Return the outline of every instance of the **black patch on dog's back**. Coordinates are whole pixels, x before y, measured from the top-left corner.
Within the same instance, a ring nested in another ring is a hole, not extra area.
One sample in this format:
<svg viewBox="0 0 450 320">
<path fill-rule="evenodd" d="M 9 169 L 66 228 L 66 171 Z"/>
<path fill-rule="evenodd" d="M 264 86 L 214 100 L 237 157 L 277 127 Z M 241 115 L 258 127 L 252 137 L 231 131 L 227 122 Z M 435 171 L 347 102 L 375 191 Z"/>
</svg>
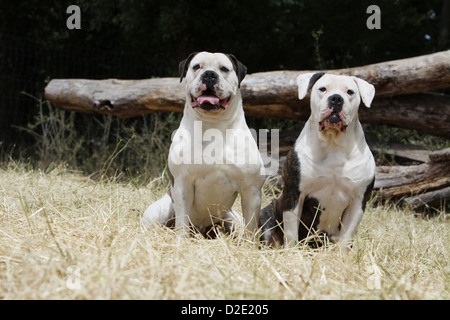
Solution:
<svg viewBox="0 0 450 320">
<path fill-rule="evenodd" d="M 260 212 L 259 223 L 262 233 L 262 240 L 270 244 L 283 243 L 283 235 L 281 230 L 283 218 L 283 211 L 293 210 L 297 205 L 299 200 L 300 194 L 299 188 L 300 184 L 300 161 L 297 152 L 292 148 L 289 152 L 286 158 L 286 161 L 283 167 L 282 176 L 284 183 L 283 193 L 279 198 L 274 200 Z"/>
<path fill-rule="evenodd" d="M 280 225 L 281 221 L 276 218 L 277 214 L 279 210 L 279 199 L 274 199 L 271 203 L 261 210 L 259 217 L 258 225 L 261 230 L 261 241 L 271 246 L 277 246 L 283 244 L 283 235 L 281 231 Z"/>
<path fill-rule="evenodd" d="M 284 187 L 282 196 L 280 197 L 281 207 L 281 213 L 284 211 L 292 210 L 296 207 L 299 200 L 300 192 L 299 188 L 301 180 L 301 167 L 300 160 L 296 151 L 292 148 L 289 152 L 286 158 L 282 173 L 282 177 L 284 182 Z M 276 218 L 282 219 L 282 217 L 278 217 Z"/>
<path fill-rule="evenodd" d="M 305 239 L 307 237 L 312 235 L 316 232 L 318 223 L 319 223 L 321 211 L 325 208 L 321 208 L 318 200 L 312 197 L 305 197 L 301 218 L 301 221 L 299 227 L 298 236 L 299 240 Z"/>
<path fill-rule="evenodd" d="M 374 177 L 370 184 L 366 186 L 366 191 L 365 191 L 362 203 L 362 210 L 364 213 L 366 206 L 366 204 L 370 197 L 374 186 L 375 178 L 376 177 Z"/>
<path fill-rule="evenodd" d="M 329 235 L 325 231 L 316 229 L 319 223 L 322 211 L 326 209 L 321 206 L 319 201 L 313 197 L 305 197 L 304 204 L 302 210 L 301 220 L 298 231 L 298 237 L 299 241 L 306 239 L 308 239 L 306 243 L 313 248 L 317 248 L 322 246 L 329 241 L 328 239 Z"/>
</svg>

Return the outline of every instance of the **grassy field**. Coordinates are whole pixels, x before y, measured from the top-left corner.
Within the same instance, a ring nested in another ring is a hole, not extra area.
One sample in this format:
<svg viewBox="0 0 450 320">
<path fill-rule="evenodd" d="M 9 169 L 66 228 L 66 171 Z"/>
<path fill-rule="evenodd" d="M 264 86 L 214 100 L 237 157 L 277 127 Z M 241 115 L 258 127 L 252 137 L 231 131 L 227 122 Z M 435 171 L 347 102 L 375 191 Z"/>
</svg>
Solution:
<svg viewBox="0 0 450 320">
<path fill-rule="evenodd" d="M 171 230 L 159 226 L 146 231 L 140 224 L 140 217 L 147 206 L 164 193 L 164 187 L 144 187 L 112 181 L 96 181 L 84 175 L 57 168 L 48 173 L 24 169 L 23 165 L 9 164 L 0 169 L 0 299 L 450 299 L 450 267 L 449 260 L 450 232 L 448 214 L 443 212 L 433 217 L 418 216 L 408 210 L 385 206 L 368 209 L 358 230 L 353 250 L 348 254 L 342 255 L 333 247 L 312 250 L 301 246 L 276 250 L 261 248 L 246 239 L 221 236 L 214 241 L 196 237 L 186 239 L 177 237 Z M 265 195 L 263 205 L 271 198 Z M 240 212 L 239 201 L 235 207 Z"/>
</svg>

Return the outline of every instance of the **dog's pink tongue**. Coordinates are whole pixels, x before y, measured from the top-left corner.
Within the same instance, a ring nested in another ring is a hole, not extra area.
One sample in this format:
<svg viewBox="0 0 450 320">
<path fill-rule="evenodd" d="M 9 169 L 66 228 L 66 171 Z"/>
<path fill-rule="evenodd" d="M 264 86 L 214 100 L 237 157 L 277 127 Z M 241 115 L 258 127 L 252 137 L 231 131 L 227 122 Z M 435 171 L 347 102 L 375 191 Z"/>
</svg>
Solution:
<svg viewBox="0 0 450 320">
<path fill-rule="evenodd" d="M 212 105 L 219 105 L 220 103 L 220 99 L 214 96 L 207 96 L 203 95 L 198 97 L 197 100 L 200 105 L 206 103 L 208 103 Z"/>
</svg>

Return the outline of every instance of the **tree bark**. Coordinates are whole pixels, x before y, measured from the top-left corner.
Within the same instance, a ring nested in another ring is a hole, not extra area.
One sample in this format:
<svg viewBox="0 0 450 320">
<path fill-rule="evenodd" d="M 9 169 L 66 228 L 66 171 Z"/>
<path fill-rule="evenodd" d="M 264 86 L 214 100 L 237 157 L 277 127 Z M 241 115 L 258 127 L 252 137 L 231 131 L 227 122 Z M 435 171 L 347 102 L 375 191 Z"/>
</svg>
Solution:
<svg viewBox="0 0 450 320">
<path fill-rule="evenodd" d="M 429 133 L 446 137 L 450 137 L 450 129 L 448 125 L 450 118 L 450 99 L 444 96 L 434 95 L 410 95 L 424 91 L 450 87 L 450 50 L 417 57 L 380 63 L 361 67 L 327 71 L 331 73 L 357 76 L 373 84 L 376 88 L 376 96 L 372 109 L 361 108 L 360 118 L 363 123 L 387 124 L 410 129 L 418 129 Z M 119 80 L 115 79 L 101 80 L 69 79 L 57 79 L 50 81 L 45 90 L 45 97 L 57 107 L 71 111 L 89 112 L 114 115 L 125 118 L 156 112 L 182 112 L 184 107 L 185 93 L 184 84 L 180 84 L 177 78 L 161 78 L 142 80 Z M 310 112 L 308 99 L 298 101 L 296 80 L 297 76 L 305 71 L 275 71 L 248 75 L 241 84 L 241 88 L 246 114 L 250 116 L 306 120 Z"/>
<path fill-rule="evenodd" d="M 359 112 L 359 118 L 362 123 L 381 125 L 388 125 L 408 129 L 414 129 L 429 134 L 446 138 L 450 138 L 450 96 L 426 93 L 406 95 L 403 96 L 375 98 L 372 104 L 371 108 L 360 107 Z M 271 118 L 278 118 L 305 121 L 309 118 L 310 112 L 310 108 L 306 101 L 297 101 L 290 104 L 253 105 L 244 100 L 245 109 L 246 115 L 251 116 Z"/>
<path fill-rule="evenodd" d="M 428 162 L 420 165 L 408 166 L 377 166 L 374 190 L 375 188 L 382 199 L 390 199 L 409 198 L 408 201 L 416 204 L 421 202 L 414 202 L 422 196 L 427 202 L 432 202 L 438 200 L 442 201 L 449 197 L 448 190 L 450 186 L 450 148 L 431 153 Z M 422 204 L 426 201 L 425 200 L 421 200 Z M 444 194 L 445 198 L 441 198 Z"/>
</svg>

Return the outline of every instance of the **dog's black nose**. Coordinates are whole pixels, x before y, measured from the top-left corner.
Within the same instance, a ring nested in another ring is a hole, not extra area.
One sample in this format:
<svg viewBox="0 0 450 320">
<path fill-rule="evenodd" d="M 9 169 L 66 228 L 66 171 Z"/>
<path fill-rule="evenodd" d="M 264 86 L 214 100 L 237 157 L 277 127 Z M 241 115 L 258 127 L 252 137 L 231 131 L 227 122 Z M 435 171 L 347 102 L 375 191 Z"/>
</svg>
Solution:
<svg viewBox="0 0 450 320">
<path fill-rule="evenodd" d="M 209 70 L 203 73 L 201 77 L 202 82 L 210 89 L 213 89 L 214 84 L 215 84 L 218 82 L 219 76 L 216 72 Z"/>
<path fill-rule="evenodd" d="M 328 98 L 328 107 L 334 111 L 336 113 L 338 113 L 342 111 L 342 109 L 344 101 L 342 97 L 338 94 L 334 94 Z"/>
</svg>

